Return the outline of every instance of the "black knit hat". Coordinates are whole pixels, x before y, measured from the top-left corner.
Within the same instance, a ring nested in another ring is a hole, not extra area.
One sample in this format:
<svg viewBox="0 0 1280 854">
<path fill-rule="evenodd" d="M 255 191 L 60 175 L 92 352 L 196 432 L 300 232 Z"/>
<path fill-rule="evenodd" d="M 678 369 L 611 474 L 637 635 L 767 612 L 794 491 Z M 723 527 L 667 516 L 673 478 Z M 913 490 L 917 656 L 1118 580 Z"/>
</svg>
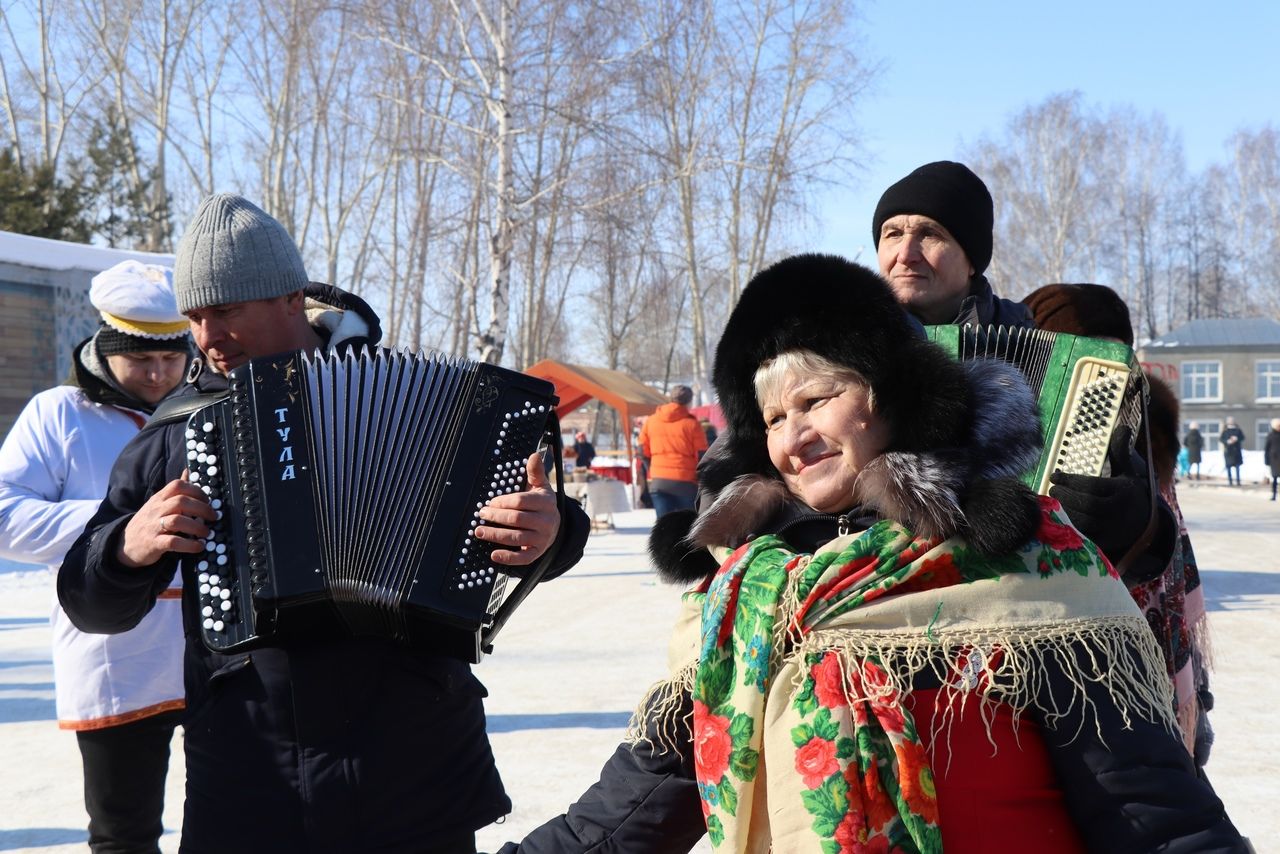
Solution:
<svg viewBox="0 0 1280 854">
<path fill-rule="evenodd" d="M 965 165 L 950 161 L 937 161 L 919 167 L 887 189 L 877 204 L 872 225 L 874 245 L 878 248 L 882 224 L 890 217 L 901 214 L 915 214 L 929 217 L 944 226 L 957 240 L 977 274 L 982 274 L 990 263 L 992 252 L 994 217 L 992 197 L 984 182 Z"/>
<path fill-rule="evenodd" d="M 756 471 L 769 471 L 763 417 L 756 398 L 754 376 L 762 363 L 788 351 L 807 350 L 853 370 L 871 385 L 878 413 L 887 420 L 892 438 L 887 450 L 918 451 L 957 444 L 967 428 L 966 383 L 961 365 L 925 339 L 920 329 L 896 301 L 887 283 L 873 272 L 838 256 L 810 254 L 790 257 L 757 274 L 745 288 L 728 321 L 717 348 L 713 379 L 734 445 L 732 452 L 754 462 Z"/>
<path fill-rule="evenodd" d="M 185 333 L 177 337 L 160 338 L 132 335 L 118 330 L 104 323 L 98 329 L 95 336 L 95 341 L 98 353 L 103 357 L 128 353 L 155 351 L 190 352 L 190 337 Z"/>
</svg>

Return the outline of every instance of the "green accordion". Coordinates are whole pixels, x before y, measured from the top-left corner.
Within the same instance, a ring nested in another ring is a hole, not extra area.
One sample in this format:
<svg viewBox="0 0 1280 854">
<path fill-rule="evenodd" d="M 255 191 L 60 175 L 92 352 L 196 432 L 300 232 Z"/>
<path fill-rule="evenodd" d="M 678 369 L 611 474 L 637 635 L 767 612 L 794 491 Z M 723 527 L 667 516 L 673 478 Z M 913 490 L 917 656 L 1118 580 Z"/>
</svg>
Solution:
<svg viewBox="0 0 1280 854">
<path fill-rule="evenodd" d="M 1107 452 L 1112 436 L 1121 425 L 1131 427 L 1131 438 L 1136 439 L 1146 400 L 1146 388 L 1141 368 L 1132 349 L 1120 342 L 1024 328 L 997 326 L 926 326 L 928 338 L 960 361 L 984 358 L 998 358 L 1018 368 L 1037 398 L 1044 446 L 1037 466 L 1022 477 L 1025 483 L 1040 494 L 1048 494 L 1050 475 L 1056 471 L 1097 476 L 1106 472 Z"/>
</svg>

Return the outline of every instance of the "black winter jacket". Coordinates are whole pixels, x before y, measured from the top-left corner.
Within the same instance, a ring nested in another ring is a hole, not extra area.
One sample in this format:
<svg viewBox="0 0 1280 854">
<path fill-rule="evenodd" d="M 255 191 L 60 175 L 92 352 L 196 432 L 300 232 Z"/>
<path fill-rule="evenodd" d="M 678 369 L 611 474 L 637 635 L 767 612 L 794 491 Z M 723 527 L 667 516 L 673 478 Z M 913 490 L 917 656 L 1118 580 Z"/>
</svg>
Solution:
<svg viewBox="0 0 1280 854">
<path fill-rule="evenodd" d="M 130 629 L 147 613 L 176 571 L 181 571 L 184 590 L 187 792 L 182 851 L 293 852 L 419 852 L 431 842 L 466 834 L 505 815 L 512 807 L 498 775 L 486 733 L 482 699 L 487 693 L 465 662 L 368 638 L 292 644 L 227 655 L 210 652 L 200 639 L 193 568 L 172 554 L 151 567 L 129 570 L 115 560 L 119 533 L 146 499 L 180 474 L 185 465 L 184 421 L 141 432 L 115 462 L 106 499 L 68 555 L 58 576 L 59 599 L 75 624 L 84 631 L 111 633 Z M 309 307 L 315 301 L 364 318 L 369 332 L 342 344 L 374 343 L 380 335 L 377 318 L 363 301 L 332 287 L 307 289 Z M 560 574 L 580 558 L 590 525 L 578 504 L 571 501 L 560 530 L 560 552 L 550 574 Z M 182 396 L 224 390 L 227 379 L 195 364 Z"/>
<path fill-rule="evenodd" d="M 952 321 L 952 325 L 1000 325 L 1004 326 L 1034 328 L 1032 311 L 1021 303 L 996 296 L 988 280 L 981 274 L 977 274 L 971 279 L 970 294 L 963 300 L 956 318 Z"/>
</svg>

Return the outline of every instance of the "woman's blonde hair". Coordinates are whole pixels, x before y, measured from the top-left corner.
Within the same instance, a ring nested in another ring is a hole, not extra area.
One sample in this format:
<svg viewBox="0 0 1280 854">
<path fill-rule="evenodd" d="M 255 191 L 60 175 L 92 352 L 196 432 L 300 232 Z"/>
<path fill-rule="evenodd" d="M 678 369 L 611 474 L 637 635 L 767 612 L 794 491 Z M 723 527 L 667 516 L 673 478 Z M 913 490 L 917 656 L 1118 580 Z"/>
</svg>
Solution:
<svg viewBox="0 0 1280 854">
<path fill-rule="evenodd" d="M 783 384 L 788 376 L 807 377 L 815 376 L 854 381 L 867 388 L 867 406 L 874 412 L 876 405 L 874 393 L 869 384 L 858 372 L 811 351 L 792 349 L 762 363 L 755 372 L 753 380 L 757 404 L 762 410 L 766 400 L 775 399 L 780 395 Z"/>
</svg>

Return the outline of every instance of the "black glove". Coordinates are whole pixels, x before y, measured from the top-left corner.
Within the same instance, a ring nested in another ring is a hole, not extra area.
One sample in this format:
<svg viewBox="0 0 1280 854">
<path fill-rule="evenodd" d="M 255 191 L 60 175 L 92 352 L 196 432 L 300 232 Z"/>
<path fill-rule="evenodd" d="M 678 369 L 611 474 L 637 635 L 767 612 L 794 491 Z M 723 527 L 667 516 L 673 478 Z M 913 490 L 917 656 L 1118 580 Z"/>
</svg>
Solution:
<svg viewBox="0 0 1280 854">
<path fill-rule="evenodd" d="M 1113 564 L 1119 562 L 1145 531 L 1150 518 L 1152 495 L 1145 463 L 1140 456 L 1130 450 L 1131 428 L 1121 427 L 1113 437 L 1108 449 L 1111 476 L 1101 477 L 1055 472 L 1050 476 L 1051 488 L 1048 494 L 1060 502 L 1075 526 L 1099 547 Z M 1142 580 L 1147 580 L 1163 570 L 1172 552 L 1171 544 L 1157 543 L 1158 535 L 1146 551 L 1155 560 L 1143 561 Z M 1141 583 L 1126 573 L 1126 584 Z"/>
</svg>

